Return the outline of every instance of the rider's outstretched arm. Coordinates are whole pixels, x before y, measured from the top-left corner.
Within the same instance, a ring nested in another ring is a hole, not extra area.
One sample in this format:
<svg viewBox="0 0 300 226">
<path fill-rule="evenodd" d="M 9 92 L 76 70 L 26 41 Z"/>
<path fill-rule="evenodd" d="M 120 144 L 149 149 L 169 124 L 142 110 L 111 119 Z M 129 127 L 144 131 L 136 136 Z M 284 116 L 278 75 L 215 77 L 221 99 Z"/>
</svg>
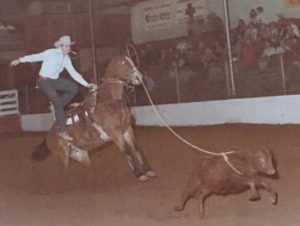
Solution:
<svg viewBox="0 0 300 226">
<path fill-rule="evenodd" d="M 15 66 L 19 64 L 20 63 L 31 62 L 35 62 L 44 61 L 47 57 L 46 51 L 43 52 L 35 54 L 27 55 L 14 60 L 11 62 L 11 66 Z"/>
</svg>

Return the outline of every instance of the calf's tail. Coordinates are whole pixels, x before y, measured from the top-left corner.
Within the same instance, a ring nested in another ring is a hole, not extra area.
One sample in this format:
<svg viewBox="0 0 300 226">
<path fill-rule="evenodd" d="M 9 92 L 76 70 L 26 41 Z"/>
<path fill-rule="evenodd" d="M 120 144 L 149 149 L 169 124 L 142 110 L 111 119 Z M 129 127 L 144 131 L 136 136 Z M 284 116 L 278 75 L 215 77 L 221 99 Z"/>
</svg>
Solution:
<svg viewBox="0 0 300 226">
<path fill-rule="evenodd" d="M 32 153 L 31 156 L 31 158 L 37 161 L 42 161 L 46 159 L 50 154 L 51 152 L 49 148 L 48 150 L 46 139 L 44 139 L 44 141 L 39 145 L 38 145 Z"/>
</svg>

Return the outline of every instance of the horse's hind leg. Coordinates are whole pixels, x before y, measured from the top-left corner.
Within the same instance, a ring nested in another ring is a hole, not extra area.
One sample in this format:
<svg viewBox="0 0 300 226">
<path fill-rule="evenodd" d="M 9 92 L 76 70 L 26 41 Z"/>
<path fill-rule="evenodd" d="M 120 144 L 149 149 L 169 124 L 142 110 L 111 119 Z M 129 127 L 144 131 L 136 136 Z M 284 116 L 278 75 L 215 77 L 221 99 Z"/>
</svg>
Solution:
<svg viewBox="0 0 300 226">
<path fill-rule="evenodd" d="M 148 180 L 148 177 L 144 175 L 144 174 L 137 166 L 136 162 L 131 153 L 130 147 L 125 141 L 122 135 L 120 134 L 111 134 L 111 137 L 113 141 L 117 146 L 120 150 L 125 156 L 128 162 L 130 167 L 134 174 L 139 180 L 143 182 Z"/>
<path fill-rule="evenodd" d="M 52 139 L 48 137 L 47 140 L 47 145 L 52 151 L 56 158 L 61 162 L 62 162 L 65 168 L 68 168 L 69 162 L 69 147 L 67 143 L 66 142 L 59 139 Z"/>
<path fill-rule="evenodd" d="M 130 146 L 133 156 L 136 160 L 139 166 L 145 175 L 149 177 L 154 177 L 156 176 L 155 172 L 151 169 L 146 159 L 145 159 L 143 151 L 141 147 L 139 146 L 134 134 L 132 127 L 129 127 L 129 128 L 127 131 L 123 136 L 127 144 Z"/>
</svg>

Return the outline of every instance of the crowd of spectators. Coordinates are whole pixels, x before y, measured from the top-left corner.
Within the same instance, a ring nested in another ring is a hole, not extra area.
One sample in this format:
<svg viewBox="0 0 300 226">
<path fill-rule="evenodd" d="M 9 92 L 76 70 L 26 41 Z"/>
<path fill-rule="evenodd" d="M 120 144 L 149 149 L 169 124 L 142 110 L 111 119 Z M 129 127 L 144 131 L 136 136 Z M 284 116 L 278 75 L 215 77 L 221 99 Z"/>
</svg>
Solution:
<svg viewBox="0 0 300 226">
<path fill-rule="evenodd" d="M 189 17 L 187 35 L 178 39 L 157 43 L 147 43 L 139 47 L 141 61 L 141 65 L 146 75 L 146 80 L 150 85 L 151 91 L 160 83 L 177 75 L 180 83 L 188 82 L 205 84 L 209 85 L 211 81 L 225 81 L 224 65 L 228 58 L 225 28 L 223 20 L 219 16 L 214 13 L 210 13 L 206 17 L 202 16 L 194 17 L 194 11 L 191 5 L 189 5 L 186 12 Z M 258 7 L 249 11 L 249 20 L 239 19 L 237 27 L 231 29 L 231 45 L 235 72 L 240 75 L 250 71 L 252 73 L 263 73 L 271 69 L 274 56 L 284 53 L 288 56 L 289 61 L 299 66 L 300 46 L 299 19 L 291 18 L 287 19 L 282 13 L 277 13 L 277 21 L 267 21 L 265 15 L 263 7 Z"/>
<path fill-rule="evenodd" d="M 211 78 L 214 74 L 218 73 L 221 69 L 217 69 L 214 65 L 219 64 L 223 59 L 225 51 L 225 34 L 223 20 L 215 14 L 213 13 L 208 15 L 206 20 L 202 17 L 197 18 L 191 22 L 189 19 L 190 24 L 188 32 L 189 35 L 176 39 L 158 43 L 147 43 L 139 47 L 139 51 L 141 62 L 141 66 L 144 70 L 144 74 L 148 74 L 147 79 L 152 80 L 156 83 L 160 80 L 174 77 L 175 73 L 179 73 L 179 78 L 180 82 L 187 82 L 191 77 L 195 77 L 207 79 Z"/>
<path fill-rule="evenodd" d="M 247 25 L 243 19 L 239 19 L 238 26 L 233 31 L 232 39 L 233 45 L 233 53 L 236 60 L 241 62 L 241 65 L 248 67 L 256 67 L 256 65 L 261 72 L 270 69 L 272 57 L 279 54 L 286 53 L 289 55 L 290 60 L 296 64 L 298 63 L 299 47 L 299 40 L 300 36 L 299 31 L 299 20 L 294 18 L 287 19 L 282 13 L 277 13 L 277 21 L 267 21 L 262 7 L 257 7 L 257 9 L 251 9 L 249 13 L 249 22 Z"/>
</svg>

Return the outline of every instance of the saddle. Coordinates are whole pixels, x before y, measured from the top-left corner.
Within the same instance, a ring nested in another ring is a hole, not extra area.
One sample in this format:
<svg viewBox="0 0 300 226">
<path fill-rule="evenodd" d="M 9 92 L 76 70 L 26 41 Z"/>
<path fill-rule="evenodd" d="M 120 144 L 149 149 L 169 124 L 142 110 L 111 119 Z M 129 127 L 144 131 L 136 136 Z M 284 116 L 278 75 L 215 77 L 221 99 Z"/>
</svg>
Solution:
<svg viewBox="0 0 300 226">
<path fill-rule="evenodd" d="M 97 130 L 93 125 L 94 121 L 89 113 L 91 106 L 86 105 L 84 101 L 79 103 L 74 103 L 70 104 L 65 112 L 66 122 L 67 125 L 71 125 L 77 123 L 75 122 L 81 121 L 86 125 L 86 129 L 88 134 L 91 138 L 94 137 L 99 136 L 99 132 Z M 53 116 L 55 120 L 54 109 L 54 108 L 51 102 L 49 108 L 53 115 Z"/>
<path fill-rule="evenodd" d="M 69 106 L 65 114 L 66 114 L 67 122 L 70 121 L 69 125 L 74 123 L 80 120 L 86 125 L 87 131 L 90 137 L 94 137 L 99 136 L 99 132 L 97 130 L 93 125 L 94 121 L 92 117 L 91 118 L 90 110 L 91 106 L 86 105 L 85 102 L 81 102 L 83 103 L 74 103 Z"/>
</svg>

